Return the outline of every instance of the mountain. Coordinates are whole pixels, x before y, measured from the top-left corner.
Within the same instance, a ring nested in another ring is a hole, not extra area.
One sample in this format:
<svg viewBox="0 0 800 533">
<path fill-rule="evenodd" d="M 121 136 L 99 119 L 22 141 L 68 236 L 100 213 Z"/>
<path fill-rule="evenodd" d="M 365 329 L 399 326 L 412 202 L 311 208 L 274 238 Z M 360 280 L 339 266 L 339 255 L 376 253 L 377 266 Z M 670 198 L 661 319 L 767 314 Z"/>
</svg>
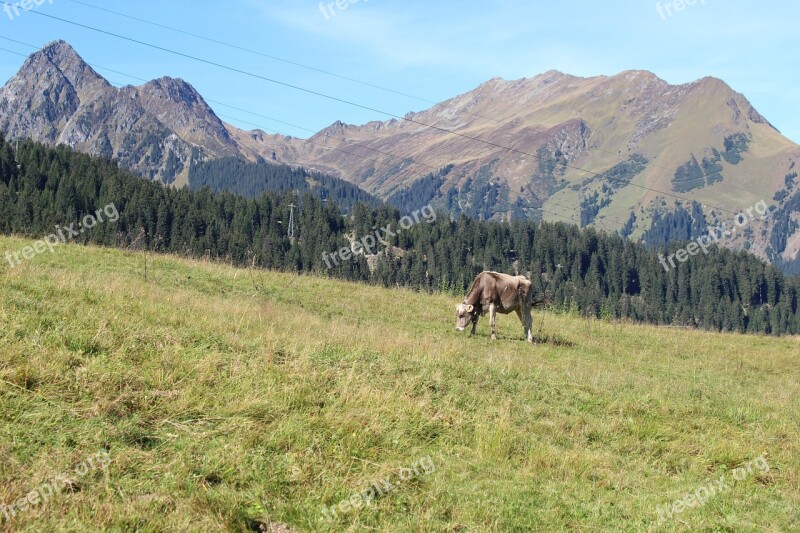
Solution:
<svg viewBox="0 0 800 533">
<path fill-rule="evenodd" d="M 84 152 L 108 157 L 146 177 L 170 183 L 176 181 L 186 183 L 191 163 L 232 156 L 239 156 L 241 152 L 225 126 L 194 88 L 182 80 L 164 77 L 139 87 L 115 88 L 95 71 L 63 40 L 49 44 L 28 58 L 17 75 L 0 90 L 0 131 L 10 138 L 27 138 L 51 144 L 65 144 Z"/>
<path fill-rule="evenodd" d="M 258 153 L 281 156 L 352 181 L 374 194 L 407 207 L 430 202 L 449 211 L 484 218 L 529 217 L 571 221 L 640 237 L 674 211 L 699 212 L 698 229 L 726 222 L 730 228 L 736 214 L 763 201 L 771 206 L 775 215 L 768 221 L 754 220 L 745 232 L 725 242 L 732 248 L 744 248 L 777 262 L 800 262 L 800 181 L 794 179 L 800 146 L 787 139 L 742 96 L 720 80 L 711 77 L 681 85 L 671 85 L 647 71 L 627 71 L 611 77 L 582 78 L 553 71 L 532 78 L 513 81 L 493 79 L 470 92 L 401 119 L 355 126 L 338 122 L 311 138 L 315 143 L 333 145 L 341 151 L 324 150 L 299 140 L 272 136 L 244 135 L 229 126 L 232 135 Z M 350 152 L 381 161 L 379 165 L 345 153 Z"/>
<path fill-rule="evenodd" d="M 767 221 L 757 220 L 723 244 L 735 249 L 747 249 L 790 270 L 800 268 L 800 180 L 795 179 L 800 147 L 782 135 L 742 96 L 719 79 L 709 78 L 674 86 L 647 71 L 626 71 L 614 76 L 582 78 L 555 71 L 516 81 L 492 79 L 467 93 L 399 119 L 356 126 L 337 122 L 306 140 L 239 129 L 221 121 L 193 87 L 180 79 L 162 78 L 138 87 L 115 88 L 89 67 L 67 43 L 58 40 L 32 55 L 0 92 L 0 130 L 10 138 L 25 137 L 52 144 L 64 143 L 84 152 L 111 157 L 142 176 L 181 186 L 189 183 L 191 167 L 234 157 L 261 164 L 285 163 L 336 176 L 402 208 L 413 209 L 430 203 L 452 213 L 487 219 L 517 218 L 562 220 L 613 231 L 658 245 L 672 239 L 696 238 L 698 233 L 723 222 L 731 225 L 735 214 L 764 201 L 774 213 Z M 235 181 L 236 175 L 220 174 L 215 183 Z"/>
</svg>

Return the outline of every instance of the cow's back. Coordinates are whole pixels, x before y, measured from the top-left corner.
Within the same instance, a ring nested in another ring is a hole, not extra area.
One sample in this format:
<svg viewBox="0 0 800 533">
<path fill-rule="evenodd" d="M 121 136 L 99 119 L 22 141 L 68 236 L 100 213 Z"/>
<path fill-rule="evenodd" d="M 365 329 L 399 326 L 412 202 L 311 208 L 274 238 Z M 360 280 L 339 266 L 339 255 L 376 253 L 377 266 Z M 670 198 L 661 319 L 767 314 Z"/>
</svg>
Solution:
<svg viewBox="0 0 800 533">
<path fill-rule="evenodd" d="M 512 311 L 520 302 L 520 296 L 527 297 L 530 292 L 530 282 L 525 278 L 521 276 L 513 276 L 502 273 L 487 271 L 479 275 L 483 296 L 483 301 L 487 303 L 493 303 L 499 306 L 505 310 Z"/>
</svg>

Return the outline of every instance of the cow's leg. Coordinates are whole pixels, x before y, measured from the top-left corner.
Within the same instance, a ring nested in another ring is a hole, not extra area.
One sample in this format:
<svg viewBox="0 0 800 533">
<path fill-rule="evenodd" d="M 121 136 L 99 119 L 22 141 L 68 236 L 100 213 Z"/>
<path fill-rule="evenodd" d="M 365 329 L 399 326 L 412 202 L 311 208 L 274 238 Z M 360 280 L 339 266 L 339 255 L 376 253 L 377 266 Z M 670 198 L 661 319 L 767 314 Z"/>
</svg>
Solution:
<svg viewBox="0 0 800 533">
<path fill-rule="evenodd" d="M 523 312 L 521 306 L 518 306 L 515 310 L 516 313 L 520 321 L 523 326 L 523 336 L 527 335 L 526 323 L 525 321 Z"/>
<path fill-rule="evenodd" d="M 518 313 L 523 324 L 524 332 L 528 342 L 533 343 L 532 328 L 532 295 L 528 287 L 528 290 L 524 290 L 519 293 L 518 308 L 517 307 Z"/>
<path fill-rule="evenodd" d="M 527 341 L 531 343 L 533 342 L 532 329 L 532 322 L 531 307 L 527 307 L 522 313 L 524 329 L 527 337 Z"/>
<path fill-rule="evenodd" d="M 475 335 L 477 326 L 479 319 L 479 315 L 476 314 L 472 319 L 472 327 L 470 335 Z"/>
<path fill-rule="evenodd" d="M 496 308 L 495 304 L 490 304 L 489 309 L 490 316 L 491 336 L 492 340 L 497 340 L 496 333 Z"/>
</svg>

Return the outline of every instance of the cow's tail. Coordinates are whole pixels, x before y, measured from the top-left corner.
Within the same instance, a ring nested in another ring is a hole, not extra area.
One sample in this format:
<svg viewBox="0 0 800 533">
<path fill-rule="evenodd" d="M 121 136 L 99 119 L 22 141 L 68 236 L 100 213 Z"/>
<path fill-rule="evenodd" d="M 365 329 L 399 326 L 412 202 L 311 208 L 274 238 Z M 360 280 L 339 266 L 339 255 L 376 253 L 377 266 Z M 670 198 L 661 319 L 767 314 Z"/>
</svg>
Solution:
<svg viewBox="0 0 800 533">
<path fill-rule="evenodd" d="M 546 294 L 545 297 L 534 300 L 533 295 L 533 288 L 532 284 L 528 284 L 527 287 L 523 284 L 518 285 L 518 297 L 522 300 L 530 303 L 531 308 L 548 307 L 552 305 L 551 299 Z M 527 288 L 527 293 L 525 292 Z"/>
</svg>

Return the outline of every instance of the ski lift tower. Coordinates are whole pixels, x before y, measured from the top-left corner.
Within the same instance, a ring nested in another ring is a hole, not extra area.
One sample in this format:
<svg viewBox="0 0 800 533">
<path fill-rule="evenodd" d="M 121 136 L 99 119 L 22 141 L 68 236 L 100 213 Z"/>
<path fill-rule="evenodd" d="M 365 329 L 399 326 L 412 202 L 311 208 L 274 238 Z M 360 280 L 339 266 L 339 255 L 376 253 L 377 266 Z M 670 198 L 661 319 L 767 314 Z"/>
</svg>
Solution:
<svg viewBox="0 0 800 533">
<path fill-rule="evenodd" d="M 290 210 L 290 217 L 288 227 L 288 236 L 292 245 L 294 245 L 295 238 L 294 215 L 294 210 L 297 206 L 293 203 L 289 204 Z"/>
</svg>

